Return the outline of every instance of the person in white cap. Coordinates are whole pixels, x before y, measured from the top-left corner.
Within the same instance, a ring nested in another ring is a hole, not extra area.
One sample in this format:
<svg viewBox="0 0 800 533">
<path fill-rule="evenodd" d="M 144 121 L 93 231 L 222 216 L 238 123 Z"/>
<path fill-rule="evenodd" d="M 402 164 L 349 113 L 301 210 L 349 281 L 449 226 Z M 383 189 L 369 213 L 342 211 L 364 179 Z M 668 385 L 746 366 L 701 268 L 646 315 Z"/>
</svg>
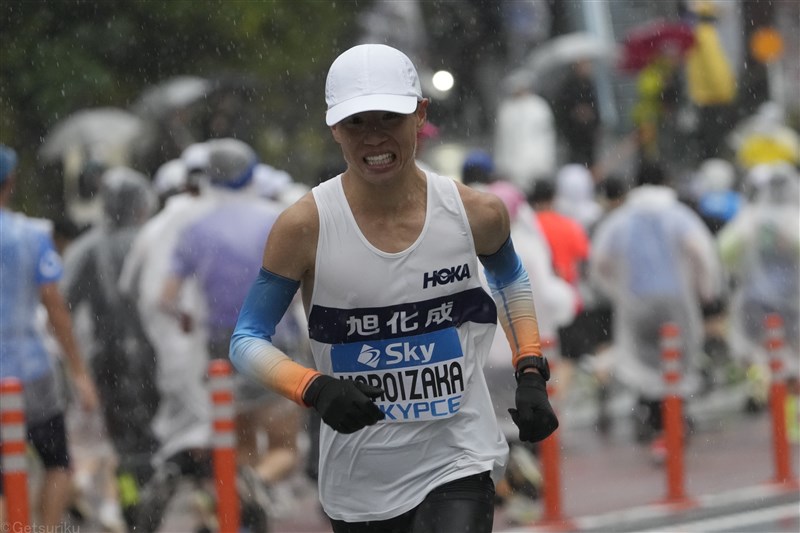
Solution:
<svg viewBox="0 0 800 533">
<path fill-rule="evenodd" d="M 167 275 L 161 289 L 160 308 L 188 333 L 195 329 L 195 309 L 185 309 L 184 289 L 196 284 L 206 313 L 199 326 L 206 331 L 208 356 L 212 359 L 228 359 L 231 338 L 241 305 L 261 264 L 263 244 L 283 205 L 258 196 L 253 179 L 261 162 L 251 145 L 235 138 L 221 138 L 205 141 L 206 162 L 201 196 L 207 198 L 211 206 L 181 229 L 171 251 Z M 291 475 L 299 459 L 297 441 L 303 412 L 296 404 L 240 375 L 234 378 L 237 457 L 243 486 L 240 490 L 243 508 L 256 504 L 275 515 L 275 488 Z M 279 323 L 273 341 L 285 351 L 298 358 L 307 344 L 300 322 L 293 307 Z M 255 516 L 242 522 L 254 529 Z M 263 451 L 261 441 L 267 442 Z M 258 516 L 260 522 L 266 518 Z"/>
<path fill-rule="evenodd" d="M 508 369 L 517 373 L 516 407 L 509 410 L 523 441 L 540 441 L 559 425 L 544 388 L 549 371 L 541 350 L 529 278 L 511 244 L 509 214 L 499 197 L 463 186 L 451 179 L 420 170 L 415 161 L 418 131 L 424 126 L 429 100 L 423 97 L 415 67 L 405 54 L 386 45 L 366 44 L 347 49 L 332 63 L 326 82 L 327 122 L 348 166 L 343 173 L 320 184 L 281 214 L 267 239 L 262 268 L 243 304 L 231 342 L 231 357 L 240 372 L 321 415 L 319 474 L 319 500 L 335 531 L 488 532 L 492 530 L 494 487 L 507 462 L 508 445 L 498 425 L 483 371 L 499 316 L 513 353 Z M 305 367 L 278 350 L 271 341 L 276 326 L 299 287 L 305 304 L 315 369 Z M 482 289 L 478 261 L 484 266 L 495 301 Z"/>
</svg>

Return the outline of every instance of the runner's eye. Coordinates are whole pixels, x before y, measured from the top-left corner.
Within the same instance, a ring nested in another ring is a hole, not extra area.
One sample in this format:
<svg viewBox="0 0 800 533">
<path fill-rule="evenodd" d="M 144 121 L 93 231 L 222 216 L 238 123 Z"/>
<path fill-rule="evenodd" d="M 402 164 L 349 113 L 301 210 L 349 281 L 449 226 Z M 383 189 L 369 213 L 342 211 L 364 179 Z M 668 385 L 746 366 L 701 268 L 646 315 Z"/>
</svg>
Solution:
<svg viewBox="0 0 800 533">
<path fill-rule="evenodd" d="M 405 115 L 393 112 L 385 112 L 381 117 L 381 122 L 389 124 L 395 124 L 403 119 Z"/>
<path fill-rule="evenodd" d="M 364 118 L 357 114 L 344 119 L 343 123 L 346 125 L 355 126 L 362 125 L 364 122 Z"/>
</svg>

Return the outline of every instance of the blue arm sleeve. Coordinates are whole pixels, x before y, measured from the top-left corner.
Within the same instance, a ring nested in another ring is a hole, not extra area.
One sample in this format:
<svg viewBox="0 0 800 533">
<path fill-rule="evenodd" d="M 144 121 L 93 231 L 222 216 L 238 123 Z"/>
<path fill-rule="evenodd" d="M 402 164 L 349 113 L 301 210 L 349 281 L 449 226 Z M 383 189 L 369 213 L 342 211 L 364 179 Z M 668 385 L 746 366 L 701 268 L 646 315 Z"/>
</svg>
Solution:
<svg viewBox="0 0 800 533">
<path fill-rule="evenodd" d="M 515 368 L 521 358 L 530 355 L 541 355 L 541 350 L 538 327 L 530 282 L 527 272 L 515 251 L 510 236 L 499 250 L 491 255 L 478 257 L 485 268 L 486 278 L 498 309 L 498 320 L 505 333 L 512 352 L 512 362 Z"/>
<path fill-rule="evenodd" d="M 270 341 L 275 332 L 276 326 L 280 321 L 287 310 L 301 282 L 283 277 L 261 268 L 258 276 L 243 303 L 233 335 L 232 342 L 238 337 L 255 337 Z"/>
<path fill-rule="evenodd" d="M 478 257 L 484 267 L 487 280 L 491 289 L 496 290 L 502 289 L 519 280 L 524 276 L 527 281 L 527 274 L 518 255 L 516 254 L 510 235 L 498 251 L 491 255 Z"/>
<path fill-rule="evenodd" d="M 255 380 L 303 406 L 302 393 L 308 385 L 319 373 L 296 363 L 272 344 L 271 339 L 276 327 L 288 308 L 299 286 L 299 282 L 272 273 L 262 268 L 243 304 L 235 330 L 232 336 L 230 348 L 231 360 L 239 372 Z"/>
</svg>

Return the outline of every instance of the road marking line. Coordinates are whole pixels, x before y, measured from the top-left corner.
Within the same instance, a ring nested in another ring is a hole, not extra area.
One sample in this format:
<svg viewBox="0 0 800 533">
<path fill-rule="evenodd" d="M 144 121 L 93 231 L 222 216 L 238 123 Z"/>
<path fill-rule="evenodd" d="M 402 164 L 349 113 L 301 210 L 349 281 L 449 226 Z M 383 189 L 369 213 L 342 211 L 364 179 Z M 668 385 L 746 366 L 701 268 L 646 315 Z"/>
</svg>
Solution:
<svg viewBox="0 0 800 533">
<path fill-rule="evenodd" d="M 800 518 L 800 512 L 796 503 L 791 503 L 765 509 L 747 511 L 720 517 L 687 522 L 677 522 L 668 526 L 670 530 L 680 531 L 684 533 L 709 533 L 717 531 L 729 531 L 734 528 L 739 529 L 761 523 L 766 523 L 789 518 Z M 664 526 L 653 529 L 644 530 L 639 533 L 649 533 L 664 532 Z"/>
</svg>

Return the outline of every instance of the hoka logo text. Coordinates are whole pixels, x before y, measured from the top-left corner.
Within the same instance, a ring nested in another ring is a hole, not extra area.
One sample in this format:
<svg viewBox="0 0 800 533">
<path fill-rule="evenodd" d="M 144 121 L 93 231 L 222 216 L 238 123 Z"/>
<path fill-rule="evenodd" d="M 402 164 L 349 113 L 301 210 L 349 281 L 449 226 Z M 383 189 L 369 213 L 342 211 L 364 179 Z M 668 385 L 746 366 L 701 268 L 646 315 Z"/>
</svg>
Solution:
<svg viewBox="0 0 800 533">
<path fill-rule="evenodd" d="M 424 274 L 423 285 L 423 289 L 430 287 L 434 287 L 438 285 L 442 285 L 470 278 L 471 276 L 468 263 L 460 266 L 453 266 Z"/>
</svg>

